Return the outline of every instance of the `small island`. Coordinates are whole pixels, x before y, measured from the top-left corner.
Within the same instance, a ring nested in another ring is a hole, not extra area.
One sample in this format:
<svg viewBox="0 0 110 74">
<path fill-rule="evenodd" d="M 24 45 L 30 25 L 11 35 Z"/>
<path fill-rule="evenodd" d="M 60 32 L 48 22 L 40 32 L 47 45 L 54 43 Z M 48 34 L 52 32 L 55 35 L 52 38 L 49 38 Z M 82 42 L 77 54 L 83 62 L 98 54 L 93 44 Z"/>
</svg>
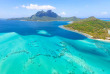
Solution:
<svg viewBox="0 0 110 74">
<path fill-rule="evenodd" d="M 90 35 L 93 39 L 105 39 L 103 40 L 107 39 L 105 40 L 110 40 L 110 22 L 105 21 L 97 19 L 98 18 L 93 17 L 89 17 L 89 18 L 78 21 L 74 21 L 74 22 L 68 25 L 65 25 L 64 28 L 78 32 L 82 33 L 82 34 L 86 33 L 86 35 Z"/>
<path fill-rule="evenodd" d="M 43 11 L 38 11 L 38 12 L 29 17 L 15 18 L 11 18 L 7 20 L 15 20 L 28 21 L 79 21 L 81 19 L 74 16 L 72 17 L 62 17 L 60 16 L 56 13 L 51 10 L 44 11 L 42 10 Z"/>
</svg>

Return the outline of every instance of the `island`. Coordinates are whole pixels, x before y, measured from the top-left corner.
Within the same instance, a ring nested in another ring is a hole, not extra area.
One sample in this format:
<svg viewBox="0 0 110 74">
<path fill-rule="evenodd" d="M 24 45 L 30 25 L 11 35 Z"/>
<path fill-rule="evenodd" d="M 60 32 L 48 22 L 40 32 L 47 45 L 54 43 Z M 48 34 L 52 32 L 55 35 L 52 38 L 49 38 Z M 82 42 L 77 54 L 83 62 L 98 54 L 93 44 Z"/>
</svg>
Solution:
<svg viewBox="0 0 110 74">
<path fill-rule="evenodd" d="M 63 27 L 69 30 L 72 30 L 76 32 L 82 33 L 82 34 L 87 36 L 88 34 L 89 36 L 90 37 L 94 39 L 105 39 L 103 40 L 107 39 L 105 40 L 110 40 L 110 22 L 104 21 L 96 18 L 92 16 L 93 17 L 89 17 L 89 18 L 78 21 L 74 21 L 74 22 L 68 25 L 64 25 Z"/>
<path fill-rule="evenodd" d="M 60 16 L 56 13 L 51 10 L 46 11 L 46 12 L 42 10 L 43 11 L 39 11 L 35 14 L 29 17 L 15 18 L 11 18 L 7 20 L 16 20 L 29 21 L 79 21 L 80 19 L 74 16 L 72 17 L 62 17 Z"/>
</svg>

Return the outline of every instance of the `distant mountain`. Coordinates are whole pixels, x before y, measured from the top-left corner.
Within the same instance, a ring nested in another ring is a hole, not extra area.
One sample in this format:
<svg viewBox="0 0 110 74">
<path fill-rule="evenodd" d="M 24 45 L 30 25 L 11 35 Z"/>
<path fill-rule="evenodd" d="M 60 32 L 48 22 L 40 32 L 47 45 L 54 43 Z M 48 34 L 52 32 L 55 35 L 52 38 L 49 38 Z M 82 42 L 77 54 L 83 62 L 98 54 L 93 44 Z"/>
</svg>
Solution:
<svg viewBox="0 0 110 74">
<path fill-rule="evenodd" d="M 58 15 L 50 10 L 46 11 L 48 12 L 40 11 L 39 11 L 35 14 L 31 16 L 31 18 L 36 17 L 45 17 L 43 16 L 47 17 L 51 17 L 54 18 L 60 17 Z"/>
<path fill-rule="evenodd" d="M 16 18 L 12 18 L 8 20 L 19 20 L 32 21 L 76 21 L 81 20 L 79 18 L 75 17 L 62 17 L 55 13 L 51 10 L 46 11 L 48 12 L 43 11 L 39 11 L 35 14 L 30 17 Z"/>
</svg>

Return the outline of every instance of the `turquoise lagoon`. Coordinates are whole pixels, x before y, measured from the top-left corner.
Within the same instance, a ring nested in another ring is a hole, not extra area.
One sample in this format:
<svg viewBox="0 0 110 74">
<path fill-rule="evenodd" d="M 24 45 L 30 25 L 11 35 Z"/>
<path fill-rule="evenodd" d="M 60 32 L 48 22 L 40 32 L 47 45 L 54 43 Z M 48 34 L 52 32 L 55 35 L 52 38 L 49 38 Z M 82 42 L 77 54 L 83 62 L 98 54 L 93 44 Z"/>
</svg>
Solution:
<svg viewBox="0 0 110 74">
<path fill-rule="evenodd" d="M 109 42 L 105 42 L 89 39 L 84 36 L 77 33 L 65 30 L 58 27 L 58 26 L 62 25 L 66 25 L 69 23 L 64 21 L 45 22 L 41 22 L 21 21 L 14 21 L 0 20 L 0 74 L 110 74 L 110 44 Z"/>
</svg>

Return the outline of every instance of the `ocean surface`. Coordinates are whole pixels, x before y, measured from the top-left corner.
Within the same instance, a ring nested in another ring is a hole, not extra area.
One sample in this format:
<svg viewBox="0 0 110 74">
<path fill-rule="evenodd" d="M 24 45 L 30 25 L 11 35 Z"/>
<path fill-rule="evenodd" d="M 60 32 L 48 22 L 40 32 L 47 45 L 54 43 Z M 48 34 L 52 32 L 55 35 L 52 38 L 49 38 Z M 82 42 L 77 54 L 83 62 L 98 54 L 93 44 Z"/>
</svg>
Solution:
<svg viewBox="0 0 110 74">
<path fill-rule="evenodd" d="M 89 39 L 86 37 L 80 34 L 62 29 L 57 26 L 63 25 L 67 25 L 69 21 L 64 21 L 44 22 L 40 22 L 24 21 L 0 20 L 0 74 L 110 74 L 110 43 L 108 42 L 96 41 L 98 40 Z"/>
</svg>

